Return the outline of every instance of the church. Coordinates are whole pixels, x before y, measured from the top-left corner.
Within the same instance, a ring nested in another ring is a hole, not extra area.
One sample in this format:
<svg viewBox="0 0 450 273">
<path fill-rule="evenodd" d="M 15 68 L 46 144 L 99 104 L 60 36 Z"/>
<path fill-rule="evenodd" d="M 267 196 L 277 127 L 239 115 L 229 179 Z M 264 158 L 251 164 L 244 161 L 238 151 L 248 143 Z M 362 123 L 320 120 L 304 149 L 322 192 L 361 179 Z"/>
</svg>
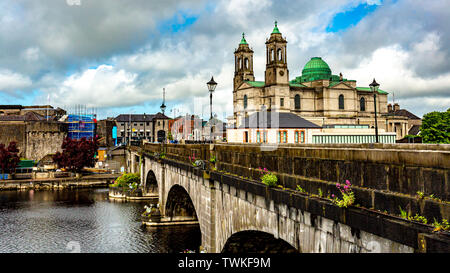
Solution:
<svg viewBox="0 0 450 273">
<path fill-rule="evenodd" d="M 233 115 L 231 122 L 234 128 L 242 127 L 246 118 L 263 110 L 294 114 L 323 128 L 332 128 L 344 125 L 374 128 L 375 120 L 374 95 L 367 83 L 361 86 L 357 85 L 357 81 L 344 78 L 341 72 L 335 76 L 326 62 L 320 57 L 312 57 L 304 66 L 300 76 L 290 77 L 288 66 L 287 40 L 282 35 L 275 21 L 275 27 L 266 42 L 266 65 L 264 81 L 257 81 L 254 76 L 253 59 L 254 52 L 246 41 L 244 34 L 238 47 L 235 51 L 235 68 L 233 90 Z M 394 115 L 388 108 L 388 92 L 379 89 L 376 95 L 376 106 L 378 129 L 387 132 L 396 132 L 396 139 L 402 139 L 412 127 L 407 116 Z"/>
</svg>

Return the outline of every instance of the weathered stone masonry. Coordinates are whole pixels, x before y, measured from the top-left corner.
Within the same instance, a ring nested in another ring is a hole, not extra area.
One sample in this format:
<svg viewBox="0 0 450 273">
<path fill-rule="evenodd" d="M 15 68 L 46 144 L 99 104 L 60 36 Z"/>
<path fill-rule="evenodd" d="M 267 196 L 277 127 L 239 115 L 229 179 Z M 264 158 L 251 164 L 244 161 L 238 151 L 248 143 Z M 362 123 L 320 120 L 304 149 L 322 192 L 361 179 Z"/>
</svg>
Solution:
<svg viewBox="0 0 450 273">
<path fill-rule="evenodd" d="M 287 242 L 301 252 L 378 252 L 449 251 L 448 235 L 432 234 L 430 227 L 363 208 L 352 207 L 344 209 L 335 206 L 328 200 L 299 193 L 294 191 L 269 188 L 260 183 L 218 172 L 212 172 L 205 179 L 203 171 L 182 162 L 194 151 L 205 160 L 214 152 L 219 160 L 216 166 L 235 167 L 234 171 L 245 170 L 241 165 L 231 165 L 235 159 L 226 162 L 220 153 L 224 151 L 229 152 L 235 149 L 229 145 L 216 145 L 212 151 L 209 146 L 193 145 L 168 145 L 166 157 L 178 160 L 161 159 L 157 160 L 147 155 L 143 163 L 144 177 L 151 169 L 158 179 L 160 202 L 163 214 L 166 206 L 168 193 L 174 185 L 179 185 L 186 189 L 193 202 L 200 224 L 202 235 L 202 245 L 209 252 L 221 252 L 231 235 L 247 230 L 254 230 L 266 232 Z M 146 147 L 146 151 L 159 151 L 159 146 Z M 242 153 L 240 161 L 246 156 Z M 325 183 L 318 179 L 317 183 Z"/>
</svg>

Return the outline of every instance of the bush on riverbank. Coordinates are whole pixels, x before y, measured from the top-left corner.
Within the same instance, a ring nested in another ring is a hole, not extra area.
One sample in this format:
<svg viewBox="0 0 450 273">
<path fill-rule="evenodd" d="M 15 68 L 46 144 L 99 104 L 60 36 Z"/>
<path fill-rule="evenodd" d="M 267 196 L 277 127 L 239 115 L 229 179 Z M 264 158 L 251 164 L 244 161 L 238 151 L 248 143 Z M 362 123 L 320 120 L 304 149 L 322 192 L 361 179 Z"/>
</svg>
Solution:
<svg viewBox="0 0 450 273">
<path fill-rule="evenodd" d="M 140 174 L 138 173 L 124 173 L 123 175 L 119 177 L 115 180 L 114 184 L 111 185 L 111 187 L 123 188 L 127 188 L 136 189 L 140 183 Z"/>
</svg>

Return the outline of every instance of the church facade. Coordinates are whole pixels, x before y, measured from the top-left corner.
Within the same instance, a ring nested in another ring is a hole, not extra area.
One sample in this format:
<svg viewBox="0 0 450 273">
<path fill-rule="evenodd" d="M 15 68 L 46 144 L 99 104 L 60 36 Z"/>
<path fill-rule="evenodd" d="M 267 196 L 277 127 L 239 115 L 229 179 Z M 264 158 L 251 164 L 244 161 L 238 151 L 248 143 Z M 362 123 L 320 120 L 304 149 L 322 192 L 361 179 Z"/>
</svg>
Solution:
<svg viewBox="0 0 450 273">
<path fill-rule="evenodd" d="M 264 81 L 257 81 L 254 76 L 253 61 L 253 52 L 246 40 L 244 34 L 238 48 L 234 51 L 235 59 L 235 68 L 233 90 L 233 117 L 232 122 L 236 128 L 242 125 L 242 120 L 252 114 L 263 110 L 293 113 L 322 127 L 338 125 L 364 125 L 374 128 L 375 124 L 374 95 L 369 86 L 358 86 L 356 81 L 343 78 L 342 74 L 334 76 L 329 66 L 321 57 L 313 57 L 306 64 L 302 70 L 300 75 L 290 80 L 290 75 L 288 67 L 287 41 L 282 35 L 275 22 L 275 27 L 266 42 L 266 65 Z M 403 116 L 390 116 L 387 105 L 388 101 L 388 92 L 379 89 L 376 96 L 376 103 L 378 128 L 387 132 L 396 132 L 398 140 L 408 133 L 408 118 Z"/>
</svg>

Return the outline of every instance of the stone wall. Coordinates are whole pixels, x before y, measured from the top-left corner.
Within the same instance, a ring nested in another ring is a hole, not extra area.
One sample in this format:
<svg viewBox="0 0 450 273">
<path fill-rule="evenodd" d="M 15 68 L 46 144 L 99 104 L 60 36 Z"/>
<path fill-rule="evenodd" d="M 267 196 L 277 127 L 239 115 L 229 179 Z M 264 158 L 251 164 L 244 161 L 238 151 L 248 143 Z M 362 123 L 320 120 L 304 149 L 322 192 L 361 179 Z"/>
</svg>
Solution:
<svg viewBox="0 0 450 273">
<path fill-rule="evenodd" d="M 26 124 L 22 122 L 12 123 L 14 122 L 10 122 L 6 123 L 0 123 L 0 144 L 4 144 L 6 146 L 10 145 L 8 144 L 13 141 L 17 143 L 19 151 L 19 156 L 21 157 L 25 157 L 26 151 Z"/>
<path fill-rule="evenodd" d="M 144 161 L 144 172 L 154 171 L 158 181 L 161 210 L 164 216 L 167 203 L 171 203 L 169 192 L 176 185 L 183 187 L 189 195 L 191 199 L 198 218 L 202 235 L 202 246 L 208 252 L 221 252 L 225 247 L 229 238 L 242 231 L 256 230 L 273 235 L 275 239 L 280 239 L 288 243 L 299 251 L 305 253 L 325 252 L 330 253 L 367 252 L 414 252 L 418 247 L 418 235 L 431 230 L 418 224 L 410 224 L 398 218 L 374 216 L 367 212 L 362 212 L 358 209 L 345 209 L 339 208 L 319 198 L 311 198 L 304 194 L 295 193 L 267 187 L 261 184 L 214 172 L 209 179 L 202 171 L 187 164 L 165 159 L 158 161 L 151 157 L 146 157 Z"/>
<path fill-rule="evenodd" d="M 26 128 L 26 158 L 36 160 L 40 160 L 45 156 L 49 154 L 53 154 L 59 151 L 62 151 L 61 146 L 65 137 L 67 136 L 67 124 L 56 122 L 28 122 Z"/>
<path fill-rule="evenodd" d="M 324 197 L 333 195 L 340 196 L 336 183 L 344 183 L 347 179 L 351 181 L 356 198 L 356 204 L 363 207 L 376 210 L 394 215 L 400 215 L 400 208 L 407 211 L 413 216 L 417 214 L 424 216 L 432 223 L 435 217 L 438 221 L 450 218 L 450 145 L 410 144 L 365 144 L 283 145 L 262 150 L 260 145 L 225 144 L 207 145 L 166 145 L 166 158 L 189 163 L 189 156 L 196 155 L 196 157 L 208 161 L 211 155 L 215 154 L 217 158 L 216 166 L 217 170 L 256 180 L 260 179 L 259 167 L 266 168 L 276 173 L 280 184 L 286 188 L 295 190 L 299 184 L 309 194 L 319 195 L 319 188 Z M 147 144 L 144 150 L 149 152 L 160 151 L 160 145 Z M 441 200 L 427 198 L 422 199 L 417 197 L 417 191 L 423 192 L 425 196 L 433 195 Z"/>
</svg>

